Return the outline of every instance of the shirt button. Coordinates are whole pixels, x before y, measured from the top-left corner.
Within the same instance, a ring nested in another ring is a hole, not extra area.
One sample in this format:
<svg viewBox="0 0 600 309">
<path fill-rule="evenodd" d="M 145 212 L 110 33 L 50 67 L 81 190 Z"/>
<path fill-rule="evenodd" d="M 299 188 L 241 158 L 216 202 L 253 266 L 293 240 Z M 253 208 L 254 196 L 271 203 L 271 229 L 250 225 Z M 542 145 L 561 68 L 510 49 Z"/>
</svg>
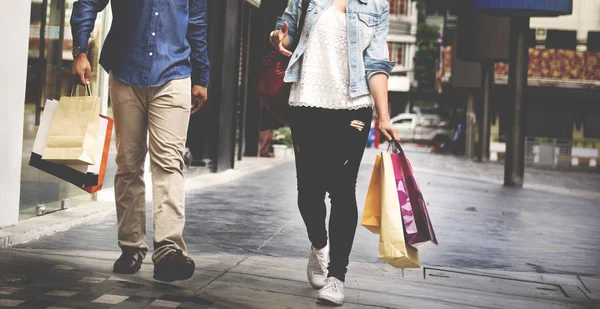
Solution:
<svg viewBox="0 0 600 309">
<path fill-rule="evenodd" d="M 158 16 L 160 14 L 157 12 L 155 12 L 155 15 Z"/>
<path fill-rule="evenodd" d="M 153 53 L 151 52 L 148 54 L 151 56 L 153 56 Z"/>
<path fill-rule="evenodd" d="M 152 32 L 152 36 L 155 36 L 157 34 L 154 32 Z"/>
</svg>

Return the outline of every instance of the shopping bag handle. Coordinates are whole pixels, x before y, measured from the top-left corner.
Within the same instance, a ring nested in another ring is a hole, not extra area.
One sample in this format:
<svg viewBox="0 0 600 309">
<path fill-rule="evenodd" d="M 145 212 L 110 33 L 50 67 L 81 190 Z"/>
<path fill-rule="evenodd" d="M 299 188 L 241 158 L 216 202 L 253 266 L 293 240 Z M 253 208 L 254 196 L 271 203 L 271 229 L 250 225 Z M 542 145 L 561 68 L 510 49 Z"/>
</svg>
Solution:
<svg viewBox="0 0 600 309">
<path fill-rule="evenodd" d="M 79 90 L 78 85 L 77 83 L 73 83 L 70 96 L 79 96 Z M 86 89 L 86 92 L 87 96 L 92 96 L 91 88 L 89 84 L 87 84 L 85 85 Z"/>
<path fill-rule="evenodd" d="M 391 150 L 392 153 L 402 153 L 403 151 L 401 144 L 397 141 L 397 140 L 393 139 L 389 142 L 388 149 L 388 153 Z"/>
</svg>

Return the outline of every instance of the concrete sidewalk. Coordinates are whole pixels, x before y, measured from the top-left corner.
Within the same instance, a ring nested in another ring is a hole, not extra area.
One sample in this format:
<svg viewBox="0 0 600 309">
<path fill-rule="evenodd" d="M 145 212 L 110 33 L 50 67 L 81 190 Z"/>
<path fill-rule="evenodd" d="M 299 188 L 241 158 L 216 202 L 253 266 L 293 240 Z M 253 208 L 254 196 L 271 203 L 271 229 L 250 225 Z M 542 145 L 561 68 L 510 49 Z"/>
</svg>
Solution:
<svg viewBox="0 0 600 309">
<path fill-rule="evenodd" d="M 149 258 L 139 274 L 132 276 L 114 276 L 111 272 L 112 264 L 119 254 L 116 244 L 116 219 L 114 215 L 9 249 L 0 250 L 0 307 L 11 305 L 23 308 L 321 308 L 315 301 L 316 293 L 306 282 L 305 272 L 308 243 L 305 228 L 296 206 L 296 182 L 294 163 L 288 162 L 271 169 L 267 166 L 242 176 L 234 171 L 188 181 L 185 239 L 191 256 L 196 259 L 197 273 L 192 280 L 175 284 L 158 283 L 151 279 L 152 269 Z M 409 153 L 409 157 L 424 194 L 440 244 L 437 248 L 420 250 L 423 269 L 400 271 L 377 260 L 377 237 L 358 225 L 348 275 L 346 308 L 600 308 L 600 243 L 599 238 L 600 200 L 587 197 L 501 187 L 482 174 L 482 179 L 474 178 L 456 162 L 445 168 L 457 168 L 455 173 L 428 171 L 443 163 L 436 155 Z M 357 197 L 361 211 L 376 151 L 366 151 L 357 186 Z M 152 244 L 152 226 L 148 225 L 147 243 Z M 149 210 L 147 222 L 153 221 Z"/>
<path fill-rule="evenodd" d="M 35 217 L 23 220 L 16 226 L 0 228 L 0 249 L 31 241 L 85 224 L 101 221 L 108 216 L 115 214 L 114 189 L 112 185 L 107 185 L 105 189 L 97 193 L 95 201 L 85 203 L 72 208 L 55 212 L 39 217 Z M 193 168 L 184 170 L 186 179 L 185 186 L 186 191 L 198 190 L 231 182 L 242 177 L 256 173 L 290 161 L 293 158 L 278 159 L 272 158 L 268 159 L 248 157 L 241 161 L 236 161 L 236 168 L 217 174 L 197 174 Z M 147 171 L 144 177 L 147 185 L 146 200 L 151 202 L 151 174 Z"/>
<path fill-rule="evenodd" d="M 252 308 L 260 309 L 281 308 L 323 308 L 315 301 L 317 292 L 308 285 L 305 276 L 306 261 L 302 259 L 282 258 L 265 256 L 216 254 L 194 256 L 197 267 L 196 274 L 191 280 L 170 284 L 160 283 L 152 280 L 152 265 L 147 260 L 139 274 L 128 276 L 114 276 L 110 272 L 113 261 L 119 256 L 116 252 L 24 250 L 6 249 L 0 252 L 0 307 L 18 303 L 18 308 L 54 308 L 58 306 L 66 308 Z M 446 268 L 427 268 L 402 271 L 383 264 L 353 263 L 349 266 L 352 277 L 346 284 L 346 303 L 342 308 L 429 308 L 502 308 L 521 309 L 598 308 L 600 304 L 600 279 L 587 277 L 456 269 Z M 70 285 L 64 281 L 67 277 L 72 278 Z"/>
</svg>

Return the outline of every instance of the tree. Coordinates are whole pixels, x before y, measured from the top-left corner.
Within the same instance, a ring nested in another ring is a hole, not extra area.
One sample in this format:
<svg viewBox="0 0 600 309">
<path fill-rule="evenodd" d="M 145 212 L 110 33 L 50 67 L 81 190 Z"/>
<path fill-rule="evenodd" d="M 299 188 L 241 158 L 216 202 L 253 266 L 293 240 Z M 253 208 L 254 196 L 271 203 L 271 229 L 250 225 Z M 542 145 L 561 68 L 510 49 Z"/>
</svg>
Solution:
<svg viewBox="0 0 600 309">
<path fill-rule="evenodd" d="M 417 81 L 419 90 L 435 90 L 436 82 L 436 64 L 439 57 L 440 49 L 439 41 L 440 35 L 439 30 L 437 27 L 424 23 L 418 24 L 417 33 L 417 49 L 414 60 L 415 68 L 415 80 Z"/>
</svg>

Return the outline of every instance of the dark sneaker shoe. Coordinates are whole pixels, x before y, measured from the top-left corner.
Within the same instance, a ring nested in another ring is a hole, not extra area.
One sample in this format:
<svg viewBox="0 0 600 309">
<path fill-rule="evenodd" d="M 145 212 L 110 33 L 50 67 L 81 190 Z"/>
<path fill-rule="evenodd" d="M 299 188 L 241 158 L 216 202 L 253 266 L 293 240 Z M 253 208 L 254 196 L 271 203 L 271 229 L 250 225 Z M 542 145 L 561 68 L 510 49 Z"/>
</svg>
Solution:
<svg viewBox="0 0 600 309">
<path fill-rule="evenodd" d="M 133 274 L 139 271 L 141 267 L 143 259 L 140 253 L 134 252 L 123 252 L 119 258 L 114 264 L 113 269 L 114 273 L 123 274 Z"/>
<path fill-rule="evenodd" d="M 166 282 L 171 282 L 179 280 L 185 280 L 189 279 L 193 276 L 195 269 L 195 264 L 193 260 L 185 255 L 181 250 L 177 250 L 168 253 L 167 255 L 155 264 L 153 279 Z"/>
</svg>

